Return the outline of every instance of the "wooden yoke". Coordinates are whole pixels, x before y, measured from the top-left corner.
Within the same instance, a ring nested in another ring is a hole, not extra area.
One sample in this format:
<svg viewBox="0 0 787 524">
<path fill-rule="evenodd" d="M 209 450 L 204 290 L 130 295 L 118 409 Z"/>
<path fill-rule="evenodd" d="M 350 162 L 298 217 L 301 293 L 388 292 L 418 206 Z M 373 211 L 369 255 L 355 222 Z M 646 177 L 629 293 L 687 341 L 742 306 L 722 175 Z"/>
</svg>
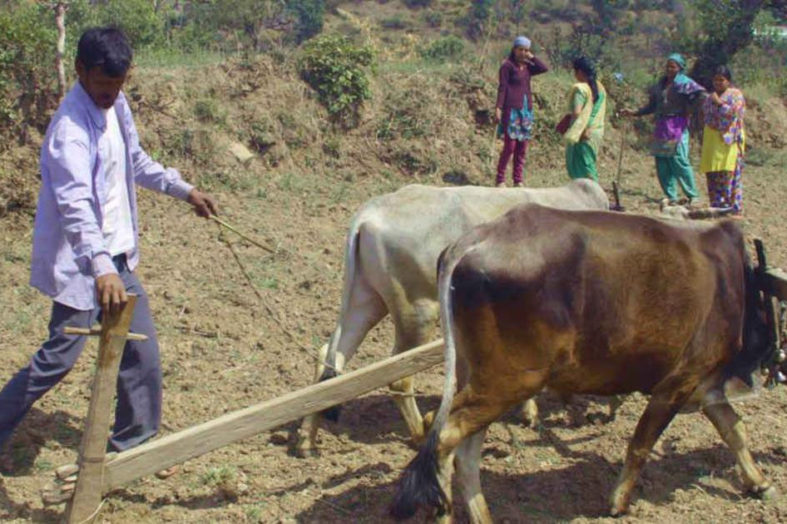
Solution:
<svg viewBox="0 0 787 524">
<path fill-rule="evenodd" d="M 105 458 L 113 403 L 115 395 L 118 372 L 132 319 L 137 296 L 129 293 L 127 302 L 117 314 L 102 313 L 102 324 L 100 330 L 100 342 L 94 381 L 78 459 L 79 472 L 73 496 L 68 502 L 65 515 L 68 523 L 81 523 L 92 519 L 98 511 L 101 500 Z M 75 328 L 66 328 L 66 333 L 94 335 L 95 328 L 86 331 Z"/>
<path fill-rule="evenodd" d="M 762 363 L 763 371 L 767 370 L 768 374 L 766 385 L 772 387 L 781 382 L 780 369 L 785 356 L 781 348 L 781 330 L 779 324 L 780 319 L 777 300 L 784 300 L 784 281 L 783 272 L 769 268 L 767 261 L 764 245 L 762 239 L 756 238 L 754 242 L 758 263 L 755 270 L 764 300 L 766 322 L 769 332 L 770 357 Z"/>
</svg>

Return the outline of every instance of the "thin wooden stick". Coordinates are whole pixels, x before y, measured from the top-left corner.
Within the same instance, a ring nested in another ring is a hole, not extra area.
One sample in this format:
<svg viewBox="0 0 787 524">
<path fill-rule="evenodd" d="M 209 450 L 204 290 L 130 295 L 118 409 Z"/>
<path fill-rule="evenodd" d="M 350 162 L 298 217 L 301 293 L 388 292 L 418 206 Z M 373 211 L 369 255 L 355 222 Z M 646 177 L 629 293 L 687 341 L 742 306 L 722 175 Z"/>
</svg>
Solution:
<svg viewBox="0 0 787 524">
<path fill-rule="evenodd" d="M 235 233 L 242 238 L 246 240 L 256 246 L 272 254 L 276 254 L 277 251 L 251 238 L 245 234 L 239 231 L 234 227 L 221 219 L 214 215 L 210 215 L 210 218 L 222 226 Z"/>
<path fill-rule="evenodd" d="M 95 336 L 101 335 L 101 326 L 98 325 L 91 328 L 85 328 L 69 326 L 64 328 L 64 333 L 67 334 Z M 149 339 L 145 334 L 129 333 L 126 338 L 128 340 L 143 341 Z"/>
<path fill-rule="evenodd" d="M 313 349 L 301 344 L 293 333 L 285 327 L 283 320 L 279 314 L 268 303 L 265 298 L 255 285 L 231 242 L 223 236 L 220 230 L 220 239 L 227 245 L 244 277 L 270 316 L 276 320 L 280 330 L 295 344 L 309 356 L 325 367 L 333 370 L 340 374 L 342 373 L 333 366 L 324 361 L 320 356 L 313 353 Z"/>
<path fill-rule="evenodd" d="M 627 122 L 624 121 L 621 131 L 621 141 L 619 151 L 616 179 L 617 186 L 620 188 L 621 184 L 622 164 L 626 140 L 627 126 Z"/>
</svg>

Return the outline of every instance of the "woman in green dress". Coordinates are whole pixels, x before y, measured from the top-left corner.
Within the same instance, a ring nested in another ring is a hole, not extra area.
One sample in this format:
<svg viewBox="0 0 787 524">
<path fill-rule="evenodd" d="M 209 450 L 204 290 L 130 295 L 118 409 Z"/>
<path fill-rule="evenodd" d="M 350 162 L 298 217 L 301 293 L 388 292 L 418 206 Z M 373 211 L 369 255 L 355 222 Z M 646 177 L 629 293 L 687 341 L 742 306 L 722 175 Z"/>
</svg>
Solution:
<svg viewBox="0 0 787 524">
<path fill-rule="evenodd" d="M 566 165 L 569 176 L 573 179 L 582 178 L 590 178 L 598 182 L 597 161 L 598 153 L 604 133 L 607 94 L 603 86 L 596 78 L 596 70 L 592 62 L 586 57 L 582 56 L 574 60 L 573 65 L 574 73 L 577 83 L 572 86 L 569 98 L 569 106 L 570 124 L 564 136 L 566 143 Z"/>
</svg>

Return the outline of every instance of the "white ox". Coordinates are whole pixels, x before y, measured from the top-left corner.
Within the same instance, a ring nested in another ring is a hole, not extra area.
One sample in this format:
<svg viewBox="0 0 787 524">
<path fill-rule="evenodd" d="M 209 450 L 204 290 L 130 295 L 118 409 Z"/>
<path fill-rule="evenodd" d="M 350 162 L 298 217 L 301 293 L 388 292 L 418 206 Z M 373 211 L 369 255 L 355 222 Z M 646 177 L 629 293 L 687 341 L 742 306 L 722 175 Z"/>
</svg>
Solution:
<svg viewBox="0 0 787 524">
<path fill-rule="evenodd" d="M 367 333 L 389 313 L 395 328 L 394 355 L 428 342 L 433 333 L 439 313 L 436 276 L 437 261 L 442 250 L 476 225 L 493 220 L 518 204 L 533 203 L 570 210 L 593 209 L 609 209 L 608 197 L 597 183 L 581 178 L 561 187 L 540 189 L 520 188 L 506 189 L 470 186 L 445 188 L 412 184 L 394 192 L 371 199 L 354 215 L 347 237 L 344 262 L 344 284 L 339 321 L 328 345 L 321 349 L 321 359 L 329 366 L 318 365 L 315 380 L 325 380 L 341 372 L 357 350 Z M 413 395 L 413 378 L 409 377 L 389 385 L 414 441 L 424 438 L 424 424 Z M 303 456 L 316 450 L 316 438 L 320 417 L 316 414 L 305 418 L 299 432 L 296 453 Z M 531 400 L 524 410 L 526 420 L 536 418 L 535 403 Z M 335 411 L 324 415 L 334 419 L 339 414 Z"/>
</svg>

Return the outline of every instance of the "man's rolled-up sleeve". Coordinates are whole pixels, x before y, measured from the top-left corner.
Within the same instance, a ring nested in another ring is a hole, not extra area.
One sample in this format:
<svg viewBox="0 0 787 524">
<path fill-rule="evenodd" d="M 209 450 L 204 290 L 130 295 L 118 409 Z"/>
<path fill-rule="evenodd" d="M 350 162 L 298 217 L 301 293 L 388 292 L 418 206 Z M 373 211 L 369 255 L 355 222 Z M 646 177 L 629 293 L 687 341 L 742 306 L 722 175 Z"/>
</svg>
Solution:
<svg viewBox="0 0 787 524">
<path fill-rule="evenodd" d="M 184 181 L 178 171 L 172 168 L 166 168 L 151 158 L 140 146 L 138 135 L 129 106 L 124 98 L 122 105 L 123 111 L 122 119 L 126 126 L 126 132 L 135 183 L 143 187 L 172 196 L 181 200 L 186 200 L 194 187 Z"/>
</svg>

